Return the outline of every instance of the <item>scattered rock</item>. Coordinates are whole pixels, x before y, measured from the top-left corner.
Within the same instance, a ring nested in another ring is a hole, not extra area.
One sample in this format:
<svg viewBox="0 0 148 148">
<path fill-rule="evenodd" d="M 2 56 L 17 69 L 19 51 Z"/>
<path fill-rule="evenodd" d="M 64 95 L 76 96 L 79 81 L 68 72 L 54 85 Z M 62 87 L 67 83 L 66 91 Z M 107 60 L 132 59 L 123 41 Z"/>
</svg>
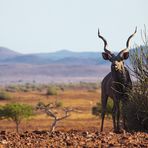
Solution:
<svg viewBox="0 0 148 148">
<path fill-rule="evenodd" d="M 148 147 L 148 133 L 144 133 L 140 132 L 131 133 L 125 132 L 120 134 L 116 134 L 111 132 L 103 132 L 101 133 L 97 131 L 89 131 L 69 130 L 71 131 L 64 132 L 60 131 L 56 131 L 52 133 L 51 132 L 50 135 L 48 131 L 37 131 L 29 132 L 27 131 L 20 134 L 19 134 L 12 132 L 1 131 L 0 134 L 0 147 L 51 147 L 65 148 L 69 147 L 81 147 L 85 148 L 92 147 L 96 148 L 99 147 L 141 147 L 145 148 Z"/>
</svg>

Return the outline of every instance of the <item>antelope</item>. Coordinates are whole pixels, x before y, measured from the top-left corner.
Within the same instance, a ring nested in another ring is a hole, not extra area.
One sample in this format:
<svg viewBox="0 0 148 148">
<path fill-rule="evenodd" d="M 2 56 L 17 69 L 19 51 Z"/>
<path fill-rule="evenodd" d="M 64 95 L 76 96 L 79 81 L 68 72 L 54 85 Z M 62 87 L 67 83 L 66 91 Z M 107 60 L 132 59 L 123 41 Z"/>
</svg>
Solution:
<svg viewBox="0 0 148 148">
<path fill-rule="evenodd" d="M 107 101 L 109 97 L 112 98 L 113 102 L 112 115 L 113 124 L 114 132 L 119 132 L 120 130 L 119 122 L 120 118 L 120 103 L 121 101 L 123 106 L 126 103 L 128 95 L 127 97 L 127 94 L 128 90 L 132 89 L 132 82 L 128 71 L 124 64 L 124 60 L 128 59 L 129 55 L 129 45 L 131 38 L 135 35 L 137 31 L 137 27 L 136 27 L 135 31 L 132 35 L 131 34 L 127 40 L 126 44 L 126 48 L 120 51 L 117 55 L 113 54 L 110 50 L 107 49 L 108 44 L 106 40 L 103 36 L 100 35 L 100 32 L 98 28 L 98 37 L 103 40 L 104 44 L 104 52 L 102 52 L 102 56 L 104 59 L 105 60 L 109 60 L 111 63 L 111 72 L 106 75 L 102 81 L 101 86 L 101 101 L 102 107 L 101 116 L 102 120 L 101 123 L 101 127 L 100 131 L 102 132 L 103 131 L 103 127 L 106 109 Z M 125 117 L 123 112 L 122 111 L 123 127 L 124 128 L 126 128 L 125 121 Z"/>
</svg>

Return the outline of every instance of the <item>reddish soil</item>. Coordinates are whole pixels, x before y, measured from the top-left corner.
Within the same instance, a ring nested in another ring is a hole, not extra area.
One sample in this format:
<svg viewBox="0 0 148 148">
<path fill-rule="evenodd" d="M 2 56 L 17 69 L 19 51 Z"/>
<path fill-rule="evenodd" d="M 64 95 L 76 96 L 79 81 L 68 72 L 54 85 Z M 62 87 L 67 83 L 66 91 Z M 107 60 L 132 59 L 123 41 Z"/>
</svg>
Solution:
<svg viewBox="0 0 148 148">
<path fill-rule="evenodd" d="M 137 132 L 133 133 L 129 133 L 125 132 L 121 134 L 116 134 L 112 132 L 103 132 L 101 133 L 97 131 L 85 131 L 75 130 L 71 130 L 69 131 L 55 131 L 55 132 L 51 134 L 46 131 L 39 131 L 27 132 L 27 131 L 20 134 L 14 133 L 16 132 L 11 132 L 1 131 L 0 134 L 0 148 L 6 147 L 17 148 L 41 148 L 45 147 L 54 148 L 68 148 L 66 147 L 73 148 L 82 148 L 80 147 L 87 148 L 110 147 L 121 147 L 125 148 L 129 147 L 133 148 L 134 147 L 140 147 L 144 148 L 148 147 L 148 134 L 146 133 Z"/>
</svg>

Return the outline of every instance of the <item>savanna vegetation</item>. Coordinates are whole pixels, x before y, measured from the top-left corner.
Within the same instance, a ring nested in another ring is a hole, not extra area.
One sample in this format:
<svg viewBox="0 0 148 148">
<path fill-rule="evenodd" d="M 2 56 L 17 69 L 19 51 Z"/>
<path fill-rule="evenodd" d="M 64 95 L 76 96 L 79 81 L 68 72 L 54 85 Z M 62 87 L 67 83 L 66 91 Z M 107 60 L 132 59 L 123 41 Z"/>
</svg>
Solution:
<svg viewBox="0 0 148 148">
<path fill-rule="evenodd" d="M 133 50 L 131 51 L 130 58 L 131 63 L 132 67 L 131 70 L 134 77 L 133 87 L 132 91 L 128 94 L 129 96 L 129 100 L 126 104 L 124 108 L 124 110 L 126 117 L 127 126 L 129 130 L 143 131 L 147 131 L 148 133 L 148 37 L 146 33 L 146 27 L 143 33 L 142 32 L 142 37 L 144 45 L 145 46 L 138 46 Z"/>
<path fill-rule="evenodd" d="M 146 147 L 148 143 L 147 141 L 148 135 L 145 133 L 137 133 L 131 134 L 126 132 L 123 134 L 116 134 L 112 132 L 112 121 L 110 118 L 106 118 L 104 132 L 102 133 L 99 132 L 100 128 L 100 121 L 98 117 L 92 114 L 92 108 L 95 106 L 100 107 L 100 88 L 95 84 L 92 85 L 84 83 L 86 87 L 82 87 L 78 84 L 73 84 L 72 86 L 68 87 L 60 86 L 56 85 L 57 91 L 57 95 L 50 95 L 47 97 L 47 87 L 42 87 L 39 92 L 37 89 L 26 91 L 10 91 L 9 93 L 12 98 L 0 101 L 2 112 L 4 108 L 10 108 L 9 106 L 16 106 L 9 112 L 5 112 L 9 114 L 5 114 L 7 118 L 0 120 L 0 125 L 1 129 L 0 134 L 0 146 L 15 147 L 72 147 L 76 146 L 85 147 L 109 147 L 107 146 L 116 147 L 134 147 L 139 146 Z M 30 106 L 34 108 L 33 117 L 32 114 L 32 110 L 26 113 L 26 110 L 24 113 L 20 111 L 22 110 L 23 112 L 24 106 L 19 112 L 20 104 Z M 21 119 L 21 124 L 19 124 L 19 134 L 15 132 L 15 128 L 17 129 L 16 121 L 15 116 Z M 32 117 L 28 120 L 23 120 L 29 117 Z M 15 109 L 17 104 L 18 108 L 19 109 Z M 13 115 L 13 110 L 16 111 Z M 112 103 L 109 103 L 109 107 Z"/>
<path fill-rule="evenodd" d="M 58 84 L 51 84 L 47 85 L 41 84 L 29 84 L 31 83 L 10 85 L 0 88 L 2 89 L 11 96 L 11 99 L 9 99 L 1 100 L 0 103 L 3 107 L 8 104 L 16 103 L 22 104 L 31 105 L 34 109 L 35 116 L 32 117 L 28 120 L 22 120 L 21 124 L 19 126 L 19 131 L 32 130 L 45 130 L 43 129 L 49 130 L 51 129 L 54 118 L 48 115 L 45 111 L 41 110 L 37 110 L 35 109 L 37 105 L 37 104 L 41 103 L 43 105 L 47 106 L 47 104 L 55 104 L 56 108 L 55 106 L 56 113 L 60 111 L 60 115 L 61 117 L 65 114 L 64 109 L 67 108 L 73 109 L 79 111 L 79 113 L 75 111 L 72 112 L 71 115 L 60 121 L 57 125 L 58 125 L 56 129 L 67 130 L 73 128 L 71 129 L 75 129 L 94 128 L 99 128 L 99 120 L 91 113 L 91 109 L 98 101 L 100 97 L 100 92 L 99 85 L 96 83 L 88 83 L 80 82 L 80 83 Z M 5 118 L 6 119 L 2 118 L 4 119 L 0 121 L 0 125 L 1 129 L 6 129 L 12 131 L 16 126 L 13 124 L 16 122 L 10 122 Z M 108 122 L 110 122 L 109 119 Z M 77 124 L 74 123 L 77 122 Z M 89 125 L 88 123 L 89 120 Z"/>
</svg>

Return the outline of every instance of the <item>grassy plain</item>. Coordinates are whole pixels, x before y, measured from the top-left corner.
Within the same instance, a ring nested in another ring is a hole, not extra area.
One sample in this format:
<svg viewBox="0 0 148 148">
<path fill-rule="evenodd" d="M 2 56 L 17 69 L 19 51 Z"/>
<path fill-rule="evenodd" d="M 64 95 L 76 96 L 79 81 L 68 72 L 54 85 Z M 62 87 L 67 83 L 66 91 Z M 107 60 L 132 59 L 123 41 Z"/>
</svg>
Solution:
<svg viewBox="0 0 148 148">
<path fill-rule="evenodd" d="M 47 96 L 44 89 L 44 91 L 36 91 L 38 90 L 33 91 L 21 92 L 23 91 L 10 92 L 10 93 L 12 97 L 10 100 L 2 100 L 0 101 L 0 105 L 3 105 L 7 103 L 16 102 L 28 104 L 30 104 L 35 107 L 38 102 L 43 102 L 45 103 L 54 102 L 57 100 L 61 102 L 63 107 L 71 107 L 76 109 L 80 111 L 80 112 L 73 113 L 72 112 L 70 117 L 59 122 L 56 129 L 59 130 L 64 130 L 64 131 L 72 129 L 75 130 L 77 129 L 82 130 L 86 129 L 91 130 L 95 130 L 100 128 L 100 118 L 93 115 L 92 116 L 91 110 L 92 106 L 93 106 L 98 102 L 100 101 L 100 89 L 96 88 L 92 90 L 86 88 L 82 88 L 78 87 L 79 88 L 70 88 L 63 90 L 58 90 L 58 94 L 57 95 Z M 20 131 L 33 130 L 48 130 L 52 121 L 53 120 L 44 113 L 41 112 L 37 112 L 39 113 L 27 121 L 23 121 L 20 126 Z M 8 130 L 12 131 L 15 130 L 15 125 L 14 123 L 7 120 L 0 120 L 0 129 L 3 130 Z M 111 120 L 107 119 L 106 118 L 105 125 L 105 130 L 112 130 L 112 125 Z"/>
</svg>

